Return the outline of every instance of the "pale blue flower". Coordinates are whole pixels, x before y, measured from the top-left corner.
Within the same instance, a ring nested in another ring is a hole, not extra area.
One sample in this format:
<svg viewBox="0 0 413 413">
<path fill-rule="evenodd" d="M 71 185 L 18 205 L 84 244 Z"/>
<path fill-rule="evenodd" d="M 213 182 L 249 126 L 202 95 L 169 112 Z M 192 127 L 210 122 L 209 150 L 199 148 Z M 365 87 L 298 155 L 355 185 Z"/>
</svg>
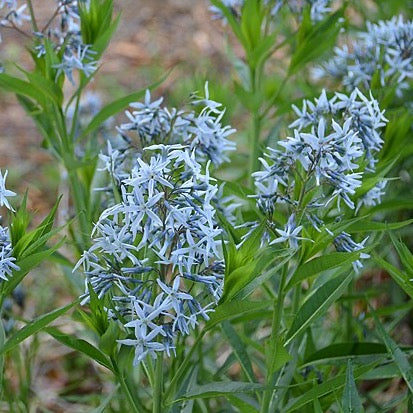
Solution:
<svg viewBox="0 0 413 413">
<path fill-rule="evenodd" d="M 395 16 L 389 20 L 381 21 L 377 23 L 367 22 L 367 30 L 359 33 L 351 40 L 350 44 L 335 48 L 335 56 L 316 70 L 316 76 L 321 77 L 327 74 L 343 80 L 344 85 L 351 91 L 356 87 L 364 87 L 369 89 L 374 76 L 378 73 L 378 78 L 382 87 L 395 87 L 397 96 L 401 97 L 405 90 L 409 87 L 409 83 L 413 77 L 413 57 L 411 50 L 413 39 L 413 21 L 405 21 L 402 16 Z"/>
<path fill-rule="evenodd" d="M 365 248 L 365 244 L 369 238 L 365 238 L 362 242 L 358 243 L 355 242 L 348 233 L 343 232 L 334 239 L 334 246 L 338 252 L 354 252 L 359 251 Z M 357 272 L 363 268 L 363 266 L 360 260 L 353 261 L 353 269 Z M 360 259 L 366 259 L 370 257 L 370 255 L 362 252 L 360 254 Z"/>
<path fill-rule="evenodd" d="M 6 188 L 6 179 L 8 174 L 8 170 L 5 171 L 4 175 L 3 177 L 2 173 L 0 169 L 0 206 L 4 206 L 9 209 L 9 210 L 14 211 L 13 207 L 10 204 L 7 198 L 16 196 L 16 193 Z"/>
</svg>

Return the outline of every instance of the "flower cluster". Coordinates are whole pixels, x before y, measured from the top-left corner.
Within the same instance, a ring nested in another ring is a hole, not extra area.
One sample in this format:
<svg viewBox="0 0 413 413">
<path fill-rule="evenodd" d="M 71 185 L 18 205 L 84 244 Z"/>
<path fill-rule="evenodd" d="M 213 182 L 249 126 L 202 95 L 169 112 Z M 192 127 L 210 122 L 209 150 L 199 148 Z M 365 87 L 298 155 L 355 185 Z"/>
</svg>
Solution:
<svg viewBox="0 0 413 413">
<path fill-rule="evenodd" d="M 328 99 L 325 91 L 313 102 L 309 100 L 304 100 L 302 110 L 294 105 L 293 108 L 298 117 L 290 126 L 292 128 L 297 128 L 297 133 L 308 127 L 319 128 L 322 120 L 326 121 L 329 118 L 335 119 L 335 124 L 339 123 L 343 120 L 348 122 L 343 123 L 343 127 L 347 132 L 352 131 L 355 139 L 360 140 L 361 148 L 368 163 L 369 168 L 372 172 L 377 161 L 375 155 L 382 147 L 383 141 L 380 135 L 380 129 L 386 124 L 387 120 L 384 116 L 384 111 L 381 110 L 377 101 L 371 94 L 369 99 L 359 91 L 356 87 L 351 94 L 336 93 L 331 99 Z M 341 139 L 341 143 L 346 146 L 341 149 L 342 152 L 343 162 L 349 166 L 351 162 L 351 158 L 357 158 L 358 156 L 352 152 L 354 149 L 354 139 L 346 139 Z M 332 124 L 333 128 L 336 128 L 333 123 Z"/>
<path fill-rule="evenodd" d="M 214 101 L 209 98 L 208 85 L 205 85 L 205 96 L 201 97 L 194 95 L 191 102 L 193 106 L 202 106 L 201 112 L 197 113 L 193 110 L 189 111 L 179 110 L 175 108 L 170 109 L 162 106 L 163 98 L 152 101 L 149 89 L 146 93 L 144 102 L 134 103 L 130 105 L 133 110 L 125 112 L 130 122 L 122 124 L 118 129 L 128 146 L 121 151 L 125 154 L 129 150 L 135 155 L 133 148 L 142 148 L 148 145 L 157 144 L 179 144 L 188 145 L 191 149 L 196 151 L 197 158 L 202 161 L 211 160 L 213 164 L 217 166 L 229 160 L 227 152 L 235 150 L 235 143 L 227 138 L 236 131 L 229 126 L 223 126 L 222 121 L 225 111 L 220 103 Z"/>
<path fill-rule="evenodd" d="M 271 16 L 276 16 L 282 8 L 288 7 L 291 12 L 299 16 L 301 16 L 305 9 L 308 8 L 310 13 L 310 17 L 313 22 L 317 22 L 323 20 L 326 15 L 332 10 L 330 6 L 333 0 L 293 0 L 287 1 L 283 0 L 271 1 Z M 239 16 L 245 0 L 222 0 L 223 5 L 227 7 L 235 16 Z M 213 13 L 213 17 L 216 19 L 221 19 L 225 20 L 221 10 L 215 6 L 211 6 L 210 9 Z M 270 0 L 265 0 L 264 3 L 269 4 Z"/>
<path fill-rule="evenodd" d="M 57 69 L 57 77 L 63 72 L 74 85 L 73 71 L 77 70 L 89 77 L 97 70 L 97 63 L 94 56 L 95 54 L 90 45 L 83 44 L 80 26 L 80 19 L 78 5 L 82 0 L 58 0 L 56 15 L 58 22 L 55 26 L 36 34 L 41 39 L 45 37 L 52 41 L 56 50 L 59 52 L 63 51 L 61 62 L 54 67 Z M 45 54 L 45 47 L 43 43 L 37 46 L 38 56 Z"/>
<path fill-rule="evenodd" d="M 375 155 L 382 145 L 380 130 L 387 122 L 374 97 L 367 98 L 357 89 L 349 95 L 338 93 L 329 99 L 325 91 L 314 101 L 304 100 L 302 110 L 294 106 L 294 110 L 299 117 L 290 125 L 294 135 L 278 142 L 279 149 L 268 148 L 267 159 L 260 159 L 264 169 L 253 174 L 255 180 L 257 204 L 266 216 L 276 238 L 269 237 L 272 244 L 288 241 L 290 248 L 297 248 L 301 233 L 306 224 L 320 231 L 322 227 L 329 231 L 325 225 L 325 219 L 339 214 L 341 200 L 350 209 L 356 208 L 353 197 L 362 183 L 364 164 L 367 169 L 374 169 L 376 161 Z M 365 243 L 357 244 L 352 241 L 349 235 L 343 233 L 336 238 L 335 244 L 338 251 L 356 251 L 362 249 Z M 357 208 L 379 202 L 385 185 L 381 183 L 359 199 Z M 288 210 L 290 218 L 283 229 L 279 229 L 273 219 L 276 207 Z M 296 187 L 300 188 L 298 195 Z"/>
<path fill-rule="evenodd" d="M 17 270 L 20 268 L 14 263 L 16 260 L 12 255 L 12 250 L 13 250 L 9 234 L 8 228 L 0 225 L 0 278 L 7 281 L 9 276 L 11 276 L 13 270 Z M 0 170 L 0 206 L 4 206 L 13 212 L 13 209 L 9 202 L 7 198 L 17 195 L 13 191 L 6 189 L 5 184 L 8 172 L 7 169 L 3 176 Z"/>
<path fill-rule="evenodd" d="M 80 26 L 80 19 L 78 6 L 79 2 L 84 2 L 84 0 L 57 0 L 56 8 L 46 26 L 33 33 L 36 39 L 37 46 L 34 47 L 38 57 L 43 56 L 46 52 L 45 38 L 51 42 L 55 50 L 61 58 L 61 62 L 55 65 L 57 72 L 57 76 L 64 73 L 71 82 L 75 84 L 73 74 L 75 70 L 82 71 L 86 76 L 90 76 L 97 70 L 97 63 L 95 60 L 95 54 L 90 45 L 83 44 Z M 0 3 L 0 9 L 4 9 L 7 13 L 1 17 L 0 26 L 15 28 L 32 19 L 27 12 L 27 4 L 19 6 L 16 0 L 2 0 Z"/>
<path fill-rule="evenodd" d="M 95 226 L 91 248 L 84 253 L 77 266 L 82 264 L 87 278 L 87 287 L 84 302 L 88 302 L 88 286 L 90 285 L 101 299 L 105 300 L 109 317 L 118 319 L 123 325 L 129 337 L 119 341 L 121 344 L 135 346 L 135 366 L 148 355 L 154 356 L 156 352 L 166 351 L 168 355 L 174 348 L 174 339 L 179 334 L 185 335 L 203 319 L 208 319 L 208 313 L 219 299 L 222 291 L 224 266 L 221 258 L 220 247 L 222 230 L 218 227 L 212 202 L 218 190 L 209 176 L 208 165 L 204 169 L 195 158 L 196 151 L 182 145 L 164 145 L 160 144 L 145 148 L 133 167 L 132 171 L 121 183 L 120 202 L 106 209 Z"/>
<path fill-rule="evenodd" d="M 337 47 L 333 58 L 315 71 L 316 77 L 321 77 L 327 74 L 342 80 L 345 86 L 350 90 L 357 86 L 369 89 L 374 78 L 378 75 L 381 86 L 393 86 L 398 96 L 402 96 L 404 90 L 409 87 L 409 83 L 413 76 L 413 21 L 404 21 L 402 16 L 395 16 L 391 20 L 374 23 L 367 22 L 367 31 L 359 34 L 357 40 L 353 41 L 351 45 L 345 45 L 341 48 Z"/>
</svg>

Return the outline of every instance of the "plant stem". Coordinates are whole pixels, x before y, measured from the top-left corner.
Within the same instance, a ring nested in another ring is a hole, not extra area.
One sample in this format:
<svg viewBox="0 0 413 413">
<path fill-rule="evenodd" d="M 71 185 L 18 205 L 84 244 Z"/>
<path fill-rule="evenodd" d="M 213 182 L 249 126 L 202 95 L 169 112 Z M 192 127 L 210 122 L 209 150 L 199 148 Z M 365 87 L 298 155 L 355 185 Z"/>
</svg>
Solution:
<svg viewBox="0 0 413 413">
<path fill-rule="evenodd" d="M 258 158 L 259 154 L 260 137 L 262 124 L 262 118 L 260 115 L 260 108 L 254 108 L 252 115 L 252 131 L 249 139 L 249 185 L 252 189 L 254 185 L 254 181 L 251 174 L 258 170 L 259 162 Z M 264 62 L 256 68 L 250 66 L 250 78 L 251 90 L 254 97 L 261 89 L 261 82 L 264 66 Z"/>
<path fill-rule="evenodd" d="M 87 248 L 90 241 L 89 236 L 91 232 L 91 225 L 87 218 L 87 211 L 85 199 L 79 179 L 77 172 L 67 168 L 68 170 L 69 180 L 73 195 L 76 212 L 79 218 L 81 238 L 81 245 L 84 251 Z"/>
<path fill-rule="evenodd" d="M 352 331 L 352 308 L 350 300 L 347 306 L 345 306 L 346 318 L 346 328 L 345 333 L 346 339 L 349 343 L 351 341 Z M 353 292 L 353 281 L 351 281 L 348 286 L 347 289 L 347 293 L 349 297 L 350 297 Z"/>
<path fill-rule="evenodd" d="M 258 170 L 259 160 L 258 161 L 259 153 L 259 146 L 260 142 L 259 141 L 261 129 L 261 122 L 260 117 L 258 113 L 254 113 L 253 118 L 253 130 L 252 134 L 250 138 L 249 155 L 249 185 L 252 189 L 254 184 L 254 180 L 251 174 Z"/>
<path fill-rule="evenodd" d="M 141 413 L 143 409 L 139 409 L 138 404 L 134 399 L 126 382 L 122 374 L 119 369 L 115 359 L 111 356 L 111 360 L 113 367 L 113 371 L 117 380 L 118 384 L 119 383 L 123 393 L 125 395 L 130 407 L 133 412 L 134 413 Z"/>
<path fill-rule="evenodd" d="M 158 354 L 156 362 L 155 379 L 154 387 L 153 392 L 153 413 L 162 413 L 163 381 L 163 353 Z"/>
<path fill-rule="evenodd" d="M 191 360 L 194 353 L 207 331 L 206 329 L 203 329 L 198 336 L 185 357 L 182 361 L 176 373 L 173 377 L 166 391 L 164 396 L 166 401 L 172 396 L 176 388 L 177 383 L 181 380 Z"/>
<path fill-rule="evenodd" d="M 29 10 L 30 13 L 33 30 L 34 32 L 38 32 L 39 30 L 37 24 L 37 22 L 35 16 L 33 7 L 32 2 L 31 0 L 27 0 L 27 3 Z"/>
<path fill-rule="evenodd" d="M 285 295 L 285 284 L 287 275 L 288 267 L 288 262 L 283 267 L 280 281 L 277 299 L 275 300 L 274 307 L 272 322 L 271 336 L 270 341 L 271 351 L 274 351 L 276 348 L 276 342 L 280 334 L 284 305 Z M 271 400 L 273 391 L 272 388 L 274 385 L 274 372 L 271 371 L 271 366 L 267 366 L 267 372 L 266 383 L 268 387 L 264 393 L 264 397 L 262 403 L 261 409 L 261 413 L 266 413 L 269 411 L 269 407 Z"/>
</svg>

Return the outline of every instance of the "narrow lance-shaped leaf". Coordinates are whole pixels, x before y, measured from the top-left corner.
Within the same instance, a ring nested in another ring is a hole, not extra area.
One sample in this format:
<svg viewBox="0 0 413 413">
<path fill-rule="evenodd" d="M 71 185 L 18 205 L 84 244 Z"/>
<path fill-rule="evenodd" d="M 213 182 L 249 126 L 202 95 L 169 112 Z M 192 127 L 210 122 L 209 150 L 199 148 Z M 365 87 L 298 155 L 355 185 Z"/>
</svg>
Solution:
<svg viewBox="0 0 413 413">
<path fill-rule="evenodd" d="M 271 300 L 255 301 L 250 301 L 245 300 L 241 301 L 236 301 L 226 302 L 217 306 L 215 310 L 211 315 L 208 321 L 205 326 L 206 331 L 211 329 L 220 323 L 226 320 L 230 320 L 241 316 L 247 314 L 258 312 L 262 312 L 266 308 L 271 305 L 272 301 Z"/>
<path fill-rule="evenodd" d="M 324 382 L 318 385 L 314 386 L 303 394 L 289 401 L 283 412 L 287 413 L 294 412 L 299 412 L 301 408 L 309 403 L 313 402 L 316 398 L 320 398 L 324 396 L 340 389 L 345 385 L 346 378 L 346 374 L 340 374 L 335 377 Z M 369 364 L 354 369 L 354 379 L 362 376 L 371 370 L 377 365 L 378 361 L 376 361 Z"/>
<path fill-rule="evenodd" d="M 360 255 L 360 251 L 345 253 L 347 252 L 334 252 L 327 255 L 316 257 L 311 260 L 304 263 L 298 267 L 289 281 L 286 288 L 289 289 L 295 285 L 301 282 L 322 272 L 349 264 L 350 264 L 358 259 Z"/>
<path fill-rule="evenodd" d="M 231 381 L 226 382 L 220 381 L 222 382 L 215 382 L 203 385 L 199 385 L 195 386 L 188 392 L 177 400 L 175 401 L 197 398 L 214 398 L 220 396 L 225 396 L 226 394 L 247 393 L 261 391 L 265 389 L 264 385 L 257 383 L 250 383 Z"/>
<path fill-rule="evenodd" d="M 384 327 L 380 321 L 372 307 L 369 308 L 374 318 L 377 331 L 387 348 L 389 352 L 400 371 L 411 393 L 413 393 L 413 369 L 405 353 L 399 348 L 395 342 L 386 331 Z"/>
<path fill-rule="evenodd" d="M 354 378 L 352 365 L 351 360 L 348 360 L 346 379 L 342 400 L 343 413 L 359 413 L 363 412 L 363 407 L 359 396 Z"/>
<path fill-rule="evenodd" d="M 388 273 L 393 279 L 404 291 L 408 295 L 413 299 L 413 284 L 408 274 L 400 270 L 396 267 L 389 263 L 387 261 L 375 254 L 373 256 L 376 263 L 380 265 L 384 269 L 388 272 Z"/>
<path fill-rule="evenodd" d="M 308 356 L 304 361 L 304 365 L 303 366 L 322 362 L 323 363 L 334 362 L 345 359 L 358 357 L 377 356 L 385 354 L 387 350 L 385 346 L 379 343 L 369 342 L 346 342 L 344 343 L 338 343 L 332 344 L 317 351 Z"/>
<path fill-rule="evenodd" d="M 324 284 L 312 293 L 310 297 L 305 301 L 295 317 L 291 327 L 287 334 L 286 345 L 292 341 L 296 336 L 302 332 L 311 324 L 325 313 L 332 303 L 334 303 L 344 292 L 347 286 L 350 282 L 352 278 L 352 273 L 351 273 L 345 277 L 338 276 Z"/>
<path fill-rule="evenodd" d="M 45 329 L 45 333 L 46 332 L 58 341 L 68 347 L 80 352 L 84 354 L 103 366 L 112 371 L 112 366 L 110 362 L 103 352 L 86 341 L 70 335 L 65 333 L 61 331 L 56 328 L 49 327 Z"/>
<path fill-rule="evenodd" d="M 256 381 L 254 373 L 252 368 L 252 364 L 244 344 L 239 336 L 235 330 L 232 326 L 229 321 L 224 321 L 222 324 L 222 330 L 227 339 L 231 345 L 238 360 L 247 378 L 251 383 Z"/>
<path fill-rule="evenodd" d="M 67 312 L 71 308 L 79 302 L 77 300 L 63 307 L 57 309 L 39 317 L 35 319 L 27 324 L 6 341 L 4 345 L 0 349 L 0 355 L 6 353 L 14 348 L 23 341 L 29 337 L 37 333 L 56 319 Z"/>
</svg>

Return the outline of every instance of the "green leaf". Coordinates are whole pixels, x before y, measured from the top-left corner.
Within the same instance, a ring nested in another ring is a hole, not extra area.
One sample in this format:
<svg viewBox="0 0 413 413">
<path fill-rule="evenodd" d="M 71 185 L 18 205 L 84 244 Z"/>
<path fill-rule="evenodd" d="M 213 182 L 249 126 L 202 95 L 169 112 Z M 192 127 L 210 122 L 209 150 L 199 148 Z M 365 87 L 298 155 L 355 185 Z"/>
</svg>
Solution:
<svg viewBox="0 0 413 413">
<path fill-rule="evenodd" d="M 108 396 L 103 399 L 99 406 L 91 411 L 90 413 L 104 413 L 108 411 L 107 409 L 112 399 L 116 396 L 118 389 L 119 385 L 116 385 L 114 389 Z"/>
<path fill-rule="evenodd" d="M 254 281 L 269 265 L 280 257 L 270 248 L 261 248 L 261 243 L 262 235 L 265 229 L 264 223 L 252 232 L 248 238 L 238 250 L 231 243 L 226 246 L 226 270 L 224 286 L 224 291 L 221 299 L 221 303 L 235 298 L 236 295 L 250 283 Z"/>
<path fill-rule="evenodd" d="M 280 255 L 277 260 L 277 265 L 272 267 L 270 266 L 264 273 L 258 274 L 244 287 L 235 294 L 232 299 L 235 300 L 243 300 L 247 298 L 251 294 L 259 289 L 261 285 L 267 281 L 271 278 L 292 258 L 296 251 L 294 251 L 287 255 Z"/>
<path fill-rule="evenodd" d="M 396 239 L 394 235 L 390 232 L 390 237 L 403 265 L 408 273 L 410 278 L 413 278 L 413 255 L 407 246 L 402 242 Z"/>
<path fill-rule="evenodd" d="M 24 71 L 31 85 L 35 86 L 39 91 L 41 91 L 49 101 L 53 101 L 58 107 L 61 107 L 63 100 L 63 92 L 55 83 L 48 79 L 34 72 L 28 72 Z"/>
<path fill-rule="evenodd" d="M 386 363 L 375 368 L 362 376 L 363 381 L 364 380 L 372 380 L 374 381 L 379 380 L 396 378 L 400 379 L 400 372 L 397 366 L 394 362 L 390 363 Z"/>
<path fill-rule="evenodd" d="M 315 399 L 313 403 L 314 411 L 314 413 L 323 413 L 322 407 L 319 400 L 317 399 Z"/>
<path fill-rule="evenodd" d="M 261 7 L 260 3 L 255 0 L 245 0 L 242 9 L 241 20 L 240 24 L 241 30 L 243 34 L 243 38 L 246 40 L 247 50 L 248 54 L 256 49 L 261 42 L 261 28 L 262 20 Z M 254 62 L 249 59 L 248 58 L 250 66 L 255 67 Z"/>
<path fill-rule="evenodd" d="M 288 352 L 284 346 L 283 341 L 280 336 L 276 338 L 275 342 L 270 342 L 267 347 L 267 356 L 268 374 L 271 375 L 281 368 L 283 366 L 290 360 L 291 360 L 291 356 Z"/>
<path fill-rule="evenodd" d="M 400 270 L 376 254 L 374 254 L 373 257 L 376 263 L 386 270 L 393 279 L 404 291 L 408 295 L 413 299 L 413 284 L 410 279 L 411 277 L 403 271 Z"/>
<path fill-rule="evenodd" d="M 296 336 L 302 332 L 311 324 L 320 317 L 327 311 L 331 304 L 335 302 L 344 292 L 347 286 L 350 282 L 352 278 L 352 273 L 351 273 L 345 277 L 339 276 L 327 282 L 320 287 L 311 294 L 298 311 L 298 312 L 294 319 L 291 327 L 287 334 L 285 345 L 291 342 Z"/>
<path fill-rule="evenodd" d="M 213 398 L 221 396 L 230 395 L 238 393 L 248 393 L 252 392 L 261 391 L 266 388 L 261 384 L 255 383 L 250 383 L 233 381 L 229 382 L 221 381 L 219 382 L 213 382 L 208 384 L 202 385 L 196 385 L 188 392 L 175 401 L 176 402 L 182 400 L 201 398 Z"/>
<path fill-rule="evenodd" d="M 322 255 L 304 263 L 298 267 L 287 284 L 286 288 L 287 290 L 304 280 L 306 280 L 324 271 L 325 271 L 350 264 L 358 259 L 360 255 L 360 250 L 355 252 L 334 252 L 327 255 Z"/>
<path fill-rule="evenodd" d="M 233 32 L 245 49 L 248 50 L 248 41 L 244 36 L 243 32 L 237 20 L 229 8 L 225 6 L 223 2 L 220 0 L 210 0 L 212 5 L 216 7 L 221 11 L 228 22 Z"/>
<path fill-rule="evenodd" d="M 241 413 L 259 413 L 258 407 L 254 400 L 250 397 L 247 400 L 247 395 L 246 395 L 241 394 L 236 396 L 234 395 L 227 395 L 226 398 L 228 399 L 232 406 L 236 407 Z"/>
<path fill-rule="evenodd" d="M 89 315 L 81 311 L 80 313 L 87 323 L 89 325 L 96 331 L 99 336 L 101 336 L 105 333 L 109 326 L 109 322 L 107 316 L 104 306 L 90 283 L 88 283 L 89 305 L 91 311 Z"/>
<path fill-rule="evenodd" d="M 394 230 L 403 228 L 413 223 L 413 219 L 403 221 L 399 222 L 388 223 L 384 222 L 376 222 L 372 221 L 370 222 L 356 223 L 347 227 L 347 231 L 351 233 L 364 232 L 384 231 L 389 230 Z"/>
<path fill-rule="evenodd" d="M 196 380 L 198 376 L 199 368 L 199 366 L 195 366 L 192 371 L 188 378 L 184 382 L 179 391 L 178 395 L 183 394 L 184 394 L 191 388 L 195 385 L 196 385 Z M 193 398 L 192 400 L 188 400 L 185 404 L 185 406 L 181 409 L 180 410 L 178 406 L 176 406 L 176 413 L 191 413 L 193 412 L 195 400 Z M 173 410 L 172 413 L 174 413 Z"/>
<path fill-rule="evenodd" d="M 60 242 L 51 248 L 28 256 L 22 259 L 17 259 L 16 262 L 20 269 L 14 271 L 12 276 L 7 283 L 5 283 L 3 291 L 4 295 L 10 294 L 21 282 L 28 273 L 42 262 L 50 257 L 63 244 L 64 240 L 63 238 Z"/>
<path fill-rule="evenodd" d="M 27 338 L 35 334 L 44 328 L 56 319 L 67 312 L 70 309 L 77 304 L 78 304 L 78 300 L 77 300 L 65 306 L 52 311 L 35 319 L 27 324 L 6 341 L 4 345 L 0 349 L 0 355 L 10 351 L 11 350 Z"/>
<path fill-rule="evenodd" d="M 13 246 L 13 251 L 16 257 L 24 257 L 34 252 L 44 246 L 47 240 L 54 234 L 49 234 L 52 228 L 59 203 L 60 203 L 61 198 L 60 196 L 47 216 L 43 220 L 37 228 L 29 232 L 23 233 L 19 230 L 19 234 L 15 234 Z M 15 231 L 15 218 L 12 222 L 12 231 Z M 27 223 L 29 222 L 29 217 L 27 213 L 25 218 Z M 26 203 L 24 203 L 24 208 L 26 207 Z M 26 229 L 27 225 L 25 225 Z"/>
<path fill-rule="evenodd" d="M 340 374 L 335 377 L 331 379 L 327 380 L 320 384 L 313 387 L 300 396 L 299 396 L 294 399 L 290 400 L 286 407 L 284 408 L 283 413 L 297 412 L 304 411 L 299 409 L 307 404 L 312 402 L 316 399 L 338 390 L 345 385 L 347 374 Z M 374 368 L 377 364 L 377 361 L 372 363 L 359 367 L 354 370 L 354 378 L 357 378 L 361 376 Z"/>
<path fill-rule="evenodd" d="M 43 107 L 46 106 L 47 100 L 42 91 L 37 88 L 28 82 L 15 77 L 13 77 L 4 73 L 0 73 L 0 88 L 15 93 L 15 94 L 25 96 L 32 99 Z"/>
<path fill-rule="evenodd" d="M 379 343 L 369 342 L 346 342 L 344 343 L 338 343 L 330 345 L 319 350 L 307 357 L 304 361 L 304 365 L 314 364 L 319 362 L 326 363 L 330 361 L 337 361 L 349 358 L 382 355 L 386 353 L 387 351 L 385 346 Z"/>
<path fill-rule="evenodd" d="M 104 334 L 100 337 L 99 344 L 100 349 L 106 354 L 110 356 L 113 354 L 117 346 L 117 340 L 119 336 L 120 331 L 118 325 L 114 320 L 110 320 L 109 325 L 107 329 Z"/>
<path fill-rule="evenodd" d="M 397 199 L 396 197 L 396 199 L 388 200 L 389 201 L 384 201 L 380 204 L 372 208 L 371 209 L 370 211 L 376 213 L 374 212 L 387 211 L 395 211 L 403 209 L 413 209 L 413 200 L 410 200 L 402 198 Z"/>
<path fill-rule="evenodd" d="M 218 324 L 226 320 L 230 320 L 239 317 L 243 315 L 252 313 L 261 311 L 273 304 L 271 300 L 253 301 L 242 300 L 244 301 L 235 301 L 227 302 L 220 304 L 216 307 L 214 312 L 210 316 L 210 318 L 206 324 L 204 329 L 209 330 Z"/>
<path fill-rule="evenodd" d="M 57 328 L 48 327 L 43 330 L 50 335 L 58 341 L 68 347 L 80 352 L 84 354 L 103 366 L 112 371 L 112 366 L 105 354 L 91 344 L 86 341 L 67 334 L 57 329 Z"/>
<path fill-rule="evenodd" d="M 289 69 L 289 74 L 293 74 L 303 68 L 308 63 L 322 56 L 327 50 L 332 49 L 336 42 L 336 39 L 342 26 L 340 20 L 343 16 L 343 9 L 341 9 L 313 27 L 298 46 L 291 59 Z"/>
<path fill-rule="evenodd" d="M 354 378 L 352 365 L 350 360 L 348 360 L 347 369 L 346 380 L 342 400 L 343 409 L 343 413 L 360 413 L 364 411 L 357 389 L 356 384 Z"/>
<path fill-rule="evenodd" d="M 364 216 L 358 217 L 342 221 L 328 226 L 329 231 L 330 231 L 335 235 L 331 236 L 327 231 L 323 231 L 316 236 L 315 236 L 313 245 L 312 246 L 305 255 L 304 259 L 308 260 L 322 251 L 331 244 L 334 238 L 343 231 L 347 231 L 348 227 L 354 224 L 358 223 L 362 226 L 366 221 L 370 219 L 370 215 L 366 215 Z"/>
<path fill-rule="evenodd" d="M 372 307 L 369 308 L 374 318 L 377 331 L 387 348 L 390 354 L 400 371 L 411 393 L 413 393 L 413 369 L 405 353 L 399 348 L 395 342 L 386 331 L 376 314 Z"/>
<path fill-rule="evenodd" d="M 252 364 L 244 344 L 234 328 L 232 326 L 229 321 L 224 321 L 221 326 L 223 332 L 234 351 L 234 353 L 240 364 L 248 380 L 253 383 L 256 381 L 255 375 L 253 371 Z"/>
<path fill-rule="evenodd" d="M 23 237 L 30 223 L 30 215 L 27 211 L 27 200 L 28 192 L 27 189 L 19 207 L 14 215 L 10 225 L 10 235 L 13 247 L 14 247 L 13 252 L 13 256 L 19 255 L 15 249 L 16 244 L 18 243 L 19 239 Z"/>
</svg>

